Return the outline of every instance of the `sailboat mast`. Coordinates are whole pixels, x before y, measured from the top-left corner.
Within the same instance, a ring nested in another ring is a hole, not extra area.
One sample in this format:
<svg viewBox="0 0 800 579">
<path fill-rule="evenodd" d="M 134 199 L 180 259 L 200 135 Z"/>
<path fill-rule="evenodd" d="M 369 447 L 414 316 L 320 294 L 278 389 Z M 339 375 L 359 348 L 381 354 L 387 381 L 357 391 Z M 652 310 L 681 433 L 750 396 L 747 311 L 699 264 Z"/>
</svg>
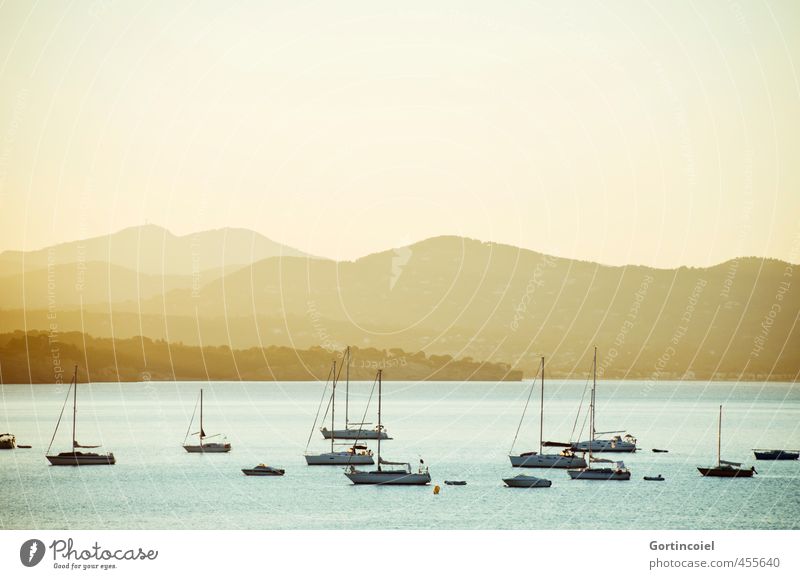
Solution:
<svg viewBox="0 0 800 579">
<path fill-rule="evenodd" d="M 74 453 L 76 444 L 76 416 L 77 394 L 77 374 L 78 368 L 77 363 L 74 367 L 73 384 L 73 414 L 72 437 L 72 449 Z"/>
<path fill-rule="evenodd" d="M 200 430 L 199 432 L 200 444 L 202 447 L 203 438 L 204 434 L 203 425 L 203 390 L 201 387 L 200 394 Z"/>
<path fill-rule="evenodd" d="M 595 437 L 595 403 L 596 399 L 595 395 L 596 391 L 596 381 L 597 359 L 597 346 L 594 347 L 593 368 L 593 383 L 590 406 L 590 432 L 589 451 L 590 463 L 592 456 L 592 448 Z"/>
<path fill-rule="evenodd" d="M 349 379 L 350 357 L 350 348 L 351 347 L 347 346 L 346 351 L 346 396 L 345 419 L 345 428 L 349 428 Z"/>
<path fill-rule="evenodd" d="M 543 420 L 544 412 L 543 414 L 544 400 L 544 374 L 545 358 L 546 357 L 542 356 L 541 361 L 541 393 L 540 416 L 540 436 L 539 453 L 541 456 L 543 449 Z"/>
<path fill-rule="evenodd" d="M 720 405 L 719 411 L 718 434 L 718 467 L 721 466 L 721 432 L 722 410 L 722 405 Z"/>
<path fill-rule="evenodd" d="M 333 364 L 333 380 L 332 395 L 331 404 L 332 408 L 331 415 L 331 451 L 333 454 L 334 451 L 335 435 L 334 431 L 335 427 L 335 392 L 337 379 L 336 378 L 336 362 L 334 359 Z"/>
<path fill-rule="evenodd" d="M 381 464 L 381 429 L 382 421 L 381 417 L 382 385 L 382 371 L 380 368 L 378 371 L 378 432 L 377 445 L 378 467 L 378 471 L 382 471 Z"/>
</svg>

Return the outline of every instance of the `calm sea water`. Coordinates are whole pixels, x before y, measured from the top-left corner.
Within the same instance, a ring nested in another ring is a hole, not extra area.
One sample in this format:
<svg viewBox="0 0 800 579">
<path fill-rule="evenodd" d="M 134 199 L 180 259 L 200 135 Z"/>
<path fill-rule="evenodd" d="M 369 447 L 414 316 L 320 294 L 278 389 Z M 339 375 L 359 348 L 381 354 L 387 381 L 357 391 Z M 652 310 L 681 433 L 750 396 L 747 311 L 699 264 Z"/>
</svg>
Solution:
<svg viewBox="0 0 800 579">
<path fill-rule="evenodd" d="M 634 382 L 598 382 L 598 430 L 626 429 L 637 436 L 642 452 L 622 456 L 634 474 L 629 482 L 571 481 L 565 471 L 523 470 L 554 481 L 550 489 L 507 489 L 500 480 L 524 471 L 511 468 L 507 457 L 529 389 L 525 383 L 384 383 L 384 422 L 394 439 L 383 445 L 385 459 L 417 461 L 421 455 L 430 467 L 435 484 L 451 478 L 468 480 L 467 487 L 444 486 L 437 497 L 430 487 L 355 487 L 345 477 L 340 467 L 306 467 L 303 455 L 322 391 L 319 383 L 205 383 L 206 432 L 225 432 L 234 449 L 227 455 L 188 455 L 181 446 L 197 397 L 200 383 L 88 384 L 80 385 L 78 439 L 85 444 L 102 442 L 118 459 L 113 467 L 50 467 L 44 456 L 66 393 L 65 386 L 1 386 L 0 432 L 14 432 L 19 443 L 34 445 L 31 450 L 0 451 L 0 527 L 36 529 L 364 529 L 368 528 L 405 529 L 777 529 L 800 528 L 800 462 L 754 462 L 751 447 L 800 448 L 800 387 L 796 384 L 660 383 L 650 388 Z M 547 384 L 545 437 L 556 441 L 570 438 L 585 382 L 552 380 Z M 715 462 L 718 404 L 724 404 L 723 458 L 755 465 L 759 473 L 754 479 L 705 479 L 695 468 Z M 515 451 L 534 450 L 538 445 L 538 395 L 535 391 Z M 351 384 L 351 421 L 362 416 L 371 384 Z M 287 469 L 285 477 L 245 477 L 239 470 L 262 462 Z M 67 450 L 69 442 L 69 408 L 52 450 Z M 328 447 L 316 429 L 308 450 L 324 451 Z M 666 482 L 644 482 L 642 476 L 664 474 Z M 668 454 L 651 454 L 652 447 L 670 449 Z"/>
</svg>

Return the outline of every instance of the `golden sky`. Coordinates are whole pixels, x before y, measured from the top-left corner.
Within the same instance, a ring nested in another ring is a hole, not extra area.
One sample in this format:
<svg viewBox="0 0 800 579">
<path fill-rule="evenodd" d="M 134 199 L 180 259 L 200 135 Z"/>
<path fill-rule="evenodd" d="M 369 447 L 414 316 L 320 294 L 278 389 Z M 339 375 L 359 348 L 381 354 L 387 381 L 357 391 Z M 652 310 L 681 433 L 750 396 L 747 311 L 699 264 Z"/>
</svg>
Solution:
<svg viewBox="0 0 800 579">
<path fill-rule="evenodd" d="M 800 2 L 599 2 L 593 3 L 525 2 L 38 2 L 13 0 L 0 6 L 0 250 L 35 248 L 151 222 L 181 234 L 224 226 L 245 227 L 312 254 L 347 259 L 441 234 L 454 234 L 512 244 L 556 255 L 614 264 L 707 265 L 740 255 L 770 256 L 800 263 Z"/>
</svg>

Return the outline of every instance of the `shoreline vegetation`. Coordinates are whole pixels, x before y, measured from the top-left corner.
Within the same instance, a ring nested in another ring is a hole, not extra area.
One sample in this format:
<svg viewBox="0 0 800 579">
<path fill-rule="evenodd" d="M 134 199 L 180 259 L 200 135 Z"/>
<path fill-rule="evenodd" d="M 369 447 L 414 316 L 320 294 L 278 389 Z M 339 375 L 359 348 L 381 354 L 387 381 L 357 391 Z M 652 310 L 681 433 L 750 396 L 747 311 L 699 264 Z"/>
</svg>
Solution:
<svg viewBox="0 0 800 579">
<path fill-rule="evenodd" d="M 325 380 L 330 370 L 331 360 L 341 360 L 341 350 L 331 350 L 320 347 L 297 349 L 280 346 L 267 346 L 263 348 L 231 349 L 226 346 L 195 346 L 137 337 L 124 339 L 97 338 L 77 332 L 51 334 L 42 331 L 0 333 L 0 375 L 3 384 L 48 384 L 68 381 L 70 369 L 75 364 L 88 369 L 88 380 L 95 382 L 185 381 L 307 381 Z M 372 380 L 377 369 L 385 369 L 392 380 L 469 381 L 520 381 L 523 377 L 522 371 L 513 369 L 504 363 L 475 361 L 470 358 L 455 359 L 447 355 L 427 355 L 422 352 L 407 352 L 398 348 L 387 350 L 351 347 L 350 380 Z"/>
<path fill-rule="evenodd" d="M 332 359 L 341 361 L 343 346 L 337 349 L 318 347 L 299 349 L 273 345 L 260 348 L 232 349 L 226 346 L 195 346 L 138 336 L 124 339 L 98 338 L 78 332 L 50 333 L 38 330 L 16 331 L 0 334 L 0 384 L 52 384 L 69 380 L 63 373 L 77 364 L 82 368 L 88 367 L 88 381 L 95 382 L 229 381 L 318 381 L 327 379 Z M 454 359 L 448 355 L 427 355 L 423 352 L 408 352 L 398 348 L 385 349 L 351 347 L 353 357 L 349 377 L 355 381 L 373 380 L 376 369 L 388 370 L 389 381 L 502 381 L 515 382 L 533 378 L 522 370 L 501 362 L 476 361 L 468 357 Z M 761 381 L 797 383 L 797 375 L 743 376 L 700 376 L 690 373 L 672 376 L 641 376 L 622 370 L 615 372 L 607 371 L 603 378 L 644 382 L 653 388 L 658 381 Z M 584 369 L 576 366 L 572 371 L 550 370 L 549 377 L 559 379 L 586 379 Z"/>
</svg>

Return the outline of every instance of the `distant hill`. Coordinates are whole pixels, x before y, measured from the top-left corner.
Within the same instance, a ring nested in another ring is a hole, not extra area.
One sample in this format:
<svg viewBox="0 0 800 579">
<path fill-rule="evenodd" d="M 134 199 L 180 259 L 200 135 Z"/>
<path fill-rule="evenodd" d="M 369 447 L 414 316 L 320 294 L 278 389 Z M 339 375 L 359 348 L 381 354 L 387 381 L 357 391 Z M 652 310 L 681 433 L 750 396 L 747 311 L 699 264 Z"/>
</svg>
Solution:
<svg viewBox="0 0 800 579">
<path fill-rule="evenodd" d="M 93 304 L 116 303 L 151 298 L 176 289 L 192 289 L 194 277 L 186 275 L 158 275 L 138 273 L 129 269 L 104 262 L 92 261 L 79 264 L 75 263 L 61 264 L 46 268 L 29 270 L 24 274 L 10 275 L 0 278 L 0 303 L 5 309 L 20 308 L 36 309 L 49 308 L 52 304 L 58 309 L 77 307 L 81 304 Z M 200 278 L 209 281 L 223 274 L 214 275 L 210 272 L 202 272 Z"/>
<path fill-rule="evenodd" d="M 326 380 L 332 361 L 342 359 L 341 352 L 328 350 L 319 347 L 302 350 L 276 346 L 243 350 L 232 350 L 226 347 L 199 347 L 168 343 L 139 337 L 122 340 L 98 339 L 76 332 L 53 335 L 43 332 L 0 334 L 0 375 L 5 384 L 46 383 L 68 381 L 74 364 L 78 364 L 84 378 L 95 382 L 185 380 L 259 381 Z M 427 356 L 422 353 L 409 353 L 399 349 L 379 350 L 372 348 L 351 348 L 350 380 L 373 380 L 378 369 L 384 370 L 384 380 L 474 380 L 497 381 L 521 380 L 522 372 L 510 370 L 507 365 L 477 362 L 469 359 L 455 360 L 448 356 Z"/>
<path fill-rule="evenodd" d="M 151 338 L 194 345 L 224 345 L 238 350 L 268 344 L 296 348 L 347 344 L 382 349 L 399 348 L 408 351 L 506 363 L 533 376 L 540 354 L 547 355 L 550 376 L 586 376 L 593 344 L 599 346 L 599 375 L 611 378 L 635 378 L 648 383 L 666 379 L 796 380 L 800 369 L 800 284 L 792 284 L 793 265 L 776 260 L 745 257 L 707 268 L 656 269 L 640 266 L 616 267 L 549 256 L 515 247 L 456 237 L 439 237 L 346 262 L 289 257 L 264 259 L 211 279 L 198 288 L 164 285 L 164 292 L 127 301 L 84 303 L 83 313 L 65 304 L 56 308 L 58 331 L 81 330 L 99 336 L 123 338 L 143 334 Z M 48 329 L 48 310 L 29 308 L 24 318 L 18 308 L 0 310 L 0 328 Z"/>
<path fill-rule="evenodd" d="M 205 231 L 183 236 L 176 236 L 164 228 L 154 225 L 126 228 L 113 234 L 57 245 L 34 251 L 6 251 L 0 254 L 0 277 L 23 274 L 23 260 L 25 272 L 46 268 L 50 265 L 78 264 L 90 262 L 103 262 L 147 275 L 190 276 L 204 271 L 231 270 L 266 258 L 278 256 L 311 257 L 300 251 L 278 243 L 250 230 L 230 228 Z"/>
</svg>

